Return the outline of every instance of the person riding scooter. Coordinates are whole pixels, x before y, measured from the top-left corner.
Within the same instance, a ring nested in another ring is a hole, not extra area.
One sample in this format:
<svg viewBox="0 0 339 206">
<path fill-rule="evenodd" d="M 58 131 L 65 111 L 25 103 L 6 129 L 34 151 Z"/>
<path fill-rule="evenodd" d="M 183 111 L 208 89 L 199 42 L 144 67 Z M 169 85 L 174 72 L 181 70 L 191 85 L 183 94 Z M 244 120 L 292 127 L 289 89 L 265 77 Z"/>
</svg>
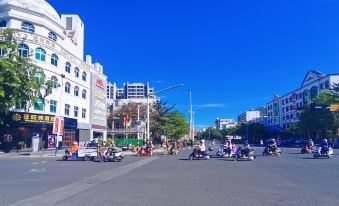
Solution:
<svg viewBox="0 0 339 206">
<path fill-rule="evenodd" d="M 206 152 L 205 140 L 203 138 L 200 142 L 199 148 L 198 149 L 202 156 L 205 157 L 208 155 Z"/>
<path fill-rule="evenodd" d="M 271 143 L 268 145 L 268 148 L 271 153 L 275 153 L 277 149 L 277 144 L 275 139 L 272 139 Z"/>
<path fill-rule="evenodd" d="M 243 148 L 241 148 L 241 155 L 244 156 L 248 156 L 251 150 L 250 144 L 249 144 L 248 140 L 245 140 Z"/>
<path fill-rule="evenodd" d="M 230 138 L 227 138 L 224 149 L 225 150 L 224 153 L 225 153 L 229 156 L 231 156 L 232 150 L 233 150 L 233 146 Z"/>
<path fill-rule="evenodd" d="M 324 139 L 322 145 L 321 143 L 321 147 L 319 148 L 321 148 L 320 152 L 322 153 L 320 154 L 326 154 L 328 152 L 329 148 L 328 140 L 326 139 Z"/>
</svg>

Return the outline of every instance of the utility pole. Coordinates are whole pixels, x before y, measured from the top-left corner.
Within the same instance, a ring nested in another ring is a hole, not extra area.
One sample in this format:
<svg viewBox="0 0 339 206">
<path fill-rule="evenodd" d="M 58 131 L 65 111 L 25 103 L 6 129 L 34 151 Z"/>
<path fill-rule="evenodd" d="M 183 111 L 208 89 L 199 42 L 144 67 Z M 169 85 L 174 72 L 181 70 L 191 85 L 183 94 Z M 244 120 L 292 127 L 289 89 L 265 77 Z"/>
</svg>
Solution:
<svg viewBox="0 0 339 206">
<path fill-rule="evenodd" d="M 193 125 L 193 112 L 192 97 L 192 90 L 189 90 L 190 100 L 190 129 L 189 138 L 193 140 L 194 143 Z"/>
</svg>

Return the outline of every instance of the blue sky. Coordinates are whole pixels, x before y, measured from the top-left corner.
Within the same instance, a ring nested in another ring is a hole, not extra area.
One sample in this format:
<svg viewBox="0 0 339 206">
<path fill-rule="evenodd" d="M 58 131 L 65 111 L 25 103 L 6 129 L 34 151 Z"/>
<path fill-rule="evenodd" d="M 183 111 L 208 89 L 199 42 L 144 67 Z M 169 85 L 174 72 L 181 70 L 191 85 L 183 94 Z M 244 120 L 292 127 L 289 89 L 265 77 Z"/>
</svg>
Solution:
<svg viewBox="0 0 339 206">
<path fill-rule="evenodd" d="M 265 105 L 276 94 L 283 94 L 299 86 L 308 70 L 315 69 L 325 73 L 339 73 L 339 1 L 331 0 L 285 0 L 281 1 L 263 0 L 157 0 L 99 0 L 93 1 L 85 0 L 48 0 L 59 13 L 75 13 L 80 15 L 85 25 L 85 54 L 91 54 L 94 60 L 101 62 L 110 81 L 120 84 L 124 82 L 150 82 L 157 90 L 179 83 L 184 83 L 185 87 L 161 94 L 162 100 L 177 105 L 176 108 L 188 116 L 189 102 L 188 89 L 192 89 L 195 114 L 195 123 L 200 127 L 213 124 L 215 118 L 234 118 L 243 111 Z"/>
</svg>

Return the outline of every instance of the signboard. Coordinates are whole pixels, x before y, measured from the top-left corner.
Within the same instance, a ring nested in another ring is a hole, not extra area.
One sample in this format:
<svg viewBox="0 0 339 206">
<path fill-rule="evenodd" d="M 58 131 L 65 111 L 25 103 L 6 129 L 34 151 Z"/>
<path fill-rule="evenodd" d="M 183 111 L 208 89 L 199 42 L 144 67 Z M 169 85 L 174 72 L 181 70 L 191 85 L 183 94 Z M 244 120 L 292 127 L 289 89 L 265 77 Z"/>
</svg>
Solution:
<svg viewBox="0 0 339 206">
<path fill-rule="evenodd" d="M 60 124 L 60 131 L 59 135 L 62 136 L 63 136 L 64 130 L 64 119 L 62 116 L 59 120 L 59 117 L 55 117 L 53 127 L 53 134 L 56 134 L 57 136 L 59 128 L 59 122 Z"/>
<path fill-rule="evenodd" d="M 96 85 L 96 86 L 104 90 L 105 89 L 104 85 L 104 81 L 100 78 L 98 80 L 97 78 Z"/>
<path fill-rule="evenodd" d="M 339 104 L 331 104 L 330 107 L 330 111 L 333 112 L 339 112 Z"/>
<path fill-rule="evenodd" d="M 107 128 L 107 100 L 106 91 L 105 89 L 107 84 L 106 80 L 102 78 L 102 76 L 94 74 L 92 74 L 91 77 L 91 116 L 90 114 L 92 128 L 94 129 L 98 127 Z"/>
<path fill-rule="evenodd" d="M 12 122 L 17 123 L 23 123 L 44 124 L 50 124 L 50 125 L 54 123 L 55 117 L 50 115 L 39 114 L 21 113 L 13 113 L 12 112 L 11 117 Z"/>
</svg>

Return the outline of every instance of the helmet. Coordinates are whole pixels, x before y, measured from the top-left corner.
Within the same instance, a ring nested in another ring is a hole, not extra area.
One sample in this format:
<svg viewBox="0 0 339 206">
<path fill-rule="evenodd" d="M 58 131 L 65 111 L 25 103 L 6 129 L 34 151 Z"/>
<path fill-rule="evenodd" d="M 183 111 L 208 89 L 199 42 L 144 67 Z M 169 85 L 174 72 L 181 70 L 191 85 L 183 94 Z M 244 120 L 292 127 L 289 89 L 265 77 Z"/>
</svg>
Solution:
<svg viewBox="0 0 339 206">
<path fill-rule="evenodd" d="M 272 139 L 272 142 L 276 142 L 276 140 L 274 139 Z"/>
<path fill-rule="evenodd" d="M 327 139 L 323 139 L 323 142 L 327 143 L 329 141 Z"/>
<path fill-rule="evenodd" d="M 206 141 L 203 139 L 199 142 L 204 143 Z"/>
</svg>

